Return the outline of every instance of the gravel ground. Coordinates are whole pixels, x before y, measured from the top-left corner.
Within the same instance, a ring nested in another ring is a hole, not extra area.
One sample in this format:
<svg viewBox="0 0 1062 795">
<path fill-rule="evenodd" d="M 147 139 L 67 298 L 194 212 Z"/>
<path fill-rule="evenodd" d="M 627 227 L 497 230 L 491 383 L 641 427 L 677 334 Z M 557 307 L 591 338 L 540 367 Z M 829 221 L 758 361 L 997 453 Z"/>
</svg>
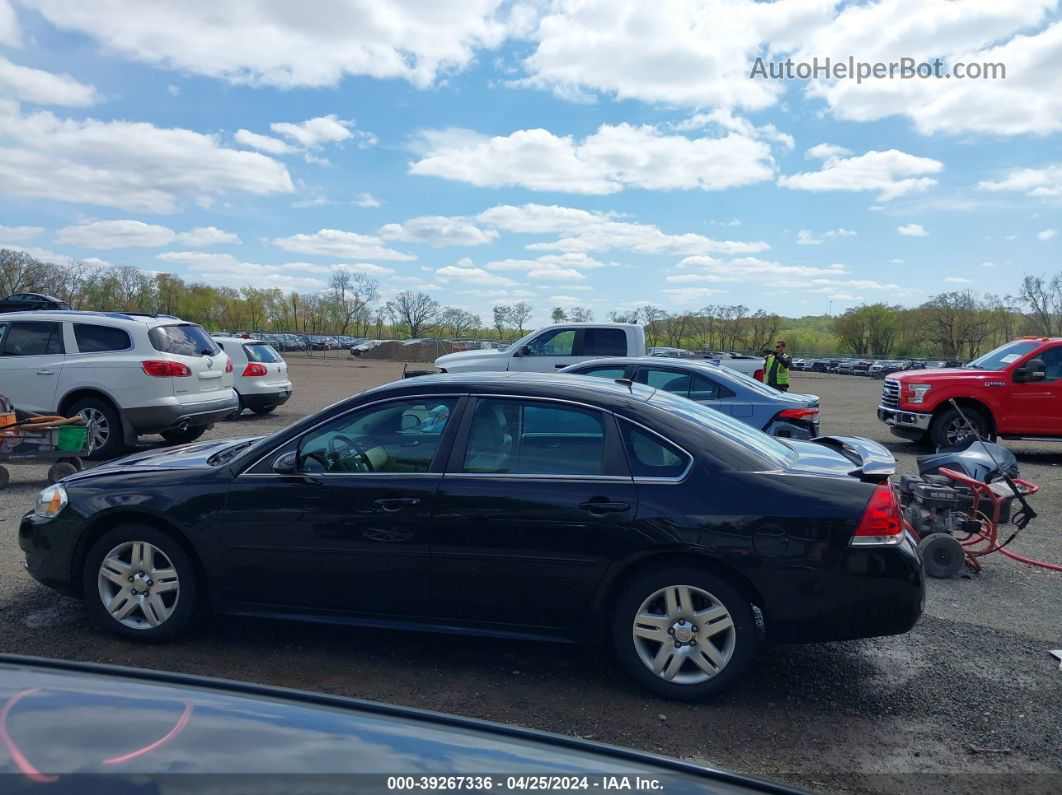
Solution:
<svg viewBox="0 0 1062 795">
<path fill-rule="evenodd" d="M 175 643 L 148 647 L 115 640 L 94 630 L 80 604 L 39 586 L 23 573 L 16 537 L 18 520 L 42 484 L 45 467 L 14 467 L 12 483 L 0 496 L 0 651 L 156 668 L 309 689 L 464 714 L 668 754 L 819 791 L 868 792 L 1062 792 L 1062 672 L 1046 650 L 1062 647 L 1062 576 L 992 555 L 979 576 L 930 582 L 926 615 L 906 636 L 834 644 L 768 647 L 740 685 L 714 703 L 691 705 L 656 700 L 628 681 L 604 649 L 231 619 L 220 620 Z M 218 425 L 208 436 L 244 436 L 269 432 L 350 394 L 401 375 L 401 363 L 291 359 L 293 400 L 267 418 L 251 416 Z M 914 470 L 915 447 L 890 436 L 874 416 L 881 382 L 855 377 L 796 373 L 793 389 L 822 396 L 824 432 L 866 436 L 884 442 L 896 454 L 901 472 Z M 1062 562 L 1062 446 L 1012 442 L 1023 476 L 1044 488 L 1033 504 L 1041 516 L 1012 544 L 1016 552 Z"/>
</svg>

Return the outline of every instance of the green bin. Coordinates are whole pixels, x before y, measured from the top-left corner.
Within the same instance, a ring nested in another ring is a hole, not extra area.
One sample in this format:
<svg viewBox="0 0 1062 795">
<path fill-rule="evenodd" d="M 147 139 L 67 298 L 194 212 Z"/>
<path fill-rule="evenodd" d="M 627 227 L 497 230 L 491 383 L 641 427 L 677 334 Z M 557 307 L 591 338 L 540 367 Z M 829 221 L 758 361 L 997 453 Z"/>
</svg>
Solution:
<svg viewBox="0 0 1062 795">
<path fill-rule="evenodd" d="M 86 446 L 88 437 L 88 430 L 87 426 L 70 425 L 59 427 L 56 448 L 60 451 L 77 453 L 83 452 Z"/>
</svg>

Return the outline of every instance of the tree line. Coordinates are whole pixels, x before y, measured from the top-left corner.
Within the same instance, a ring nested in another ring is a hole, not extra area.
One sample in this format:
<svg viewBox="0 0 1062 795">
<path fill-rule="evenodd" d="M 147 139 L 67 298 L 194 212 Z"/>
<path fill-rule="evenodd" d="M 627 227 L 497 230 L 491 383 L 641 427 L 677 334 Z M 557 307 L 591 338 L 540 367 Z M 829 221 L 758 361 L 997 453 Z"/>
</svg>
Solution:
<svg viewBox="0 0 1062 795">
<path fill-rule="evenodd" d="M 344 270 L 334 271 L 327 287 L 315 292 L 285 292 L 279 288 L 221 287 L 185 280 L 173 274 L 147 272 L 132 266 L 104 266 L 78 261 L 62 264 L 48 263 L 21 251 L 0 249 L 0 297 L 19 292 L 42 292 L 57 296 L 80 310 L 127 311 L 175 315 L 213 330 L 281 331 L 308 334 L 333 334 L 379 338 L 436 336 L 508 339 L 522 336 L 533 327 L 534 308 L 525 301 L 494 306 L 488 325 L 476 314 L 460 308 L 444 306 L 426 292 L 407 290 L 383 301 L 378 279 Z M 839 353 L 882 358 L 908 356 L 972 358 L 1002 342 L 1024 334 L 1062 336 L 1062 274 L 1024 277 L 1016 296 L 981 295 L 969 290 L 939 293 L 915 308 L 878 303 L 850 308 L 841 315 L 788 318 L 742 305 L 709 305 L 694 311 L 673 312 L 651 304 L 606 313 L 610 321 L 643 325 L 648 345 L 758 353 L 778 338 L 786 340 L 790 351 L 803 355 Z M 553 307 L 548 314 L 554 323 L 594 321 L 594 311 L 584 307 Z"/>
</svg>

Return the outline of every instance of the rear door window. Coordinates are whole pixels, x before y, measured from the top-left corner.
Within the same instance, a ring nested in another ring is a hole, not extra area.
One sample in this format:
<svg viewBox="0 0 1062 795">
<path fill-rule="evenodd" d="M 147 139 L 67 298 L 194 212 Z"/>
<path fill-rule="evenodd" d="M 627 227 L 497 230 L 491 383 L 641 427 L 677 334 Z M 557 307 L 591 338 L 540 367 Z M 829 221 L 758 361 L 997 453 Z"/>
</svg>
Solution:
<svg viewBox="0 0 1062 795">
<path fill-rule="evenodd" d="M 614 379 L 624 378 L 625 372 L 625 367 L 599 367 L 580 371 L 578 374 L 605 378 Z"/>
<path fill-rule="evenodd" d="M 623 329 L 595 328 L 587 328 L 582 331 L 582 339 L 581 346 L 575 355 L 590 356 L 625 356 L 627 352 L 626 334 Z"/>
<path fill-rule="evenodd" d="M 669 369 L 648 367 L 642 369 L 639 375 L 639 382 L 644 383 L 651 387 L 684 397 L 689 397 L 691 382 L 691 376 L 687 373 L 683 373 Z"/>
<path fill-rule="evenodd" d="M 73 328 L 79 352 L 84 353 L 129 350 L 132 346 L 131 340 L 127 332 L 122 329 L 94 324 L 74 323 Z"/>
<path fill-rule="evenodd" d="M 213 355 L 221 351 L 216 343 L 202 327 L 194 324 L 176 324 L 152 328 L 148 335 L 153 346 L 158 352 L 189 356 Z"/>
<path fill-rule="evenodd" d="M 56 355 L 65 353 L 61 324 L 52 322 L 40 322 L 26 321 L 7 324 L 5 329 L 0 323 L 0 355 L 11 356 Z"/>
<path fill-rule="evenodd" d="M 282 357 L 271 345 L 264 343 L 256 343 L 252 344 L 245 344 L 243 348 L 250 362 L 267 363 L 279 363 L 283 361 Z"/>
</svg>

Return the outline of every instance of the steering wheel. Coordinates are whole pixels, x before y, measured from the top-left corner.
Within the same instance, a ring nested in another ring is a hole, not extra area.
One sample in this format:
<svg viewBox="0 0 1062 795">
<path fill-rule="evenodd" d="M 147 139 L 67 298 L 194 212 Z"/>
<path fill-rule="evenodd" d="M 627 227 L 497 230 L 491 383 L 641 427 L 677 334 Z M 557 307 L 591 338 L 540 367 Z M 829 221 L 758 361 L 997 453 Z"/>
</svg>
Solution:
<svg viewBox="0 0 1062 795">
<path fill-rule="evenodd" d="M 359 458 L 366 471 L 371 472 L 375 471 L 373 464 L 364 447 L 354 440 L 341 434 L 337 434 L 328 440 L 328 452 L 333 461 L 337 461 L 342 457 L 352 452 Z M 338 446 L 337 442 L 342 442 L 342 447 Z"/>
</svg>

